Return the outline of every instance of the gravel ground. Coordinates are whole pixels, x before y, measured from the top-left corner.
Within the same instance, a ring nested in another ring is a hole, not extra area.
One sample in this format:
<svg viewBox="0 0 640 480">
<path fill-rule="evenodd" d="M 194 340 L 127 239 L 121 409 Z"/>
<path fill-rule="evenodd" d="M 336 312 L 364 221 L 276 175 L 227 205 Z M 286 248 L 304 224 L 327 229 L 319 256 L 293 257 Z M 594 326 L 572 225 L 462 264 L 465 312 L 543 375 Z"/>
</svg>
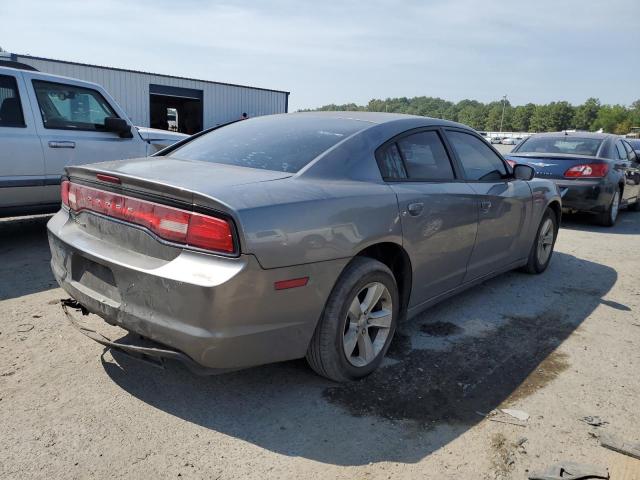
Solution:
<svg viewBox="0 0 640 480">
<path fill-rule="evenodd" d="M 65 293 L 57 287 L 48 267 L 49 254 L 45 232 L 46 216 L 0 222 L 0 478 L 221 478 L 391 478 L 522 479 L 530 472 L 564 460 L 608 466 L 616 479 L 640 478 L 640 462 L 599 447 L 597 436 L 612 433 L 627 441 L 640 441 L 640 417 L 638 413 L 640 357 L 640 214 L 623 212 L 616 227 L 608 230 L 575 218 L 565 222 L 549 270 L 540 277 L 511 272 L 440 304 L 403 325 L 383 369 L 361 382 L 339 386 L 316 376 L 299 360 L 213 377 L 196 377 L 175 364 L 163 370 L 108 351 L 81 335 L 66 322 L 58 303 Z M 519 409 L 531 415 L 524 423 L 505 415 L 485 416 L 498 408 Z M 125 334 L 90 315 L 85 321 L 115 339 Z M 598 416 L 607 423 L 597 428 L 579 420 L 586 416 Z"/>
</svg>

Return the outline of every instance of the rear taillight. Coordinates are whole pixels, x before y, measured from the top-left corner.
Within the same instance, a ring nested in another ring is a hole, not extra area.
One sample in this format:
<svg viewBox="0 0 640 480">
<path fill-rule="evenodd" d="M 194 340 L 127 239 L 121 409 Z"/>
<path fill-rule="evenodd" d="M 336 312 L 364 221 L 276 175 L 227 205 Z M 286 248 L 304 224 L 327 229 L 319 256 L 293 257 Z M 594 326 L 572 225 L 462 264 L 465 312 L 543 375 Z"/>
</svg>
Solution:
<svg viewBox="0 0 640 480">
<path fill-rule="evenodd" d="M 71 183 L 67 181 L 67 200 L 66 205 L 75 212 L 88 210 L 144 227 L 162 239 L 192 247 L 227 253 L 235 252 L 231 223 L 225 219 L 201 214 L 159 204 L 152 202 Z M 64 196 L 65 186 L 62 190 Z"/>
<path fill-rule="evenodd" d="M 608 164 L 604 163 L 594 163 L 590 164 L 586 164 L 576 165 L 572 167 L 565 171 L 564 176 L 568 178 L 597 178 L 606 176 L 608 172 Z"/>
<path fill-rule="evenodd" d="M 69 205 L 69 188 L 70 182 L 67 180 L 63 180 L 61 183 L 61 198 L 62 204 L 68 207 Z"/>
</svg>

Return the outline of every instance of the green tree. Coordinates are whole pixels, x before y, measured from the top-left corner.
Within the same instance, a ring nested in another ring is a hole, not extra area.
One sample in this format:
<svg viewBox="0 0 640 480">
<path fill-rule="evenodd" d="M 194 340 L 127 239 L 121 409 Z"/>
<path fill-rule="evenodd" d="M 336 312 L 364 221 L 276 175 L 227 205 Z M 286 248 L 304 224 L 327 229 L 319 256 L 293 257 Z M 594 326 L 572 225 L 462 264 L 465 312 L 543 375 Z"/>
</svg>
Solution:
<svg viewBox="0 0 640 480">
<path fill-rule="evenodd" d="M 513 109 L 512 126 L 515 131 L 527 132 L 529 129 L 531 118 L 535 109 L 535 105 L 531 103 L 523 106 L 518 106 Z"/>
<path fill-rule="evenodd" d="M 621 105 L 603 105 L 599 110 L 596 120 L 593 123 L 592 128 L 596 130 L 602 128 L 604 132 L 622 134 L 627 133 L 631 125 L 631 112 Z"/>
<path fill-rule="evenodd" d="M 584 104 L 576 107 L 574 117 L 574 125 L 577 130 L 588 130 L 592 129 L 592 126 L 597 117 L 601 105 L 599 99 L 591 97 L 586 100 Z"/>
<path fill-rule="evenodd" d="M 560 131 L 572 128 L 574 113 L 573 108 L 567 101 L 561 101 L 559 102 L 551 102 L 548 106 L 548 118 L 547 131 Z"/>
</svg>

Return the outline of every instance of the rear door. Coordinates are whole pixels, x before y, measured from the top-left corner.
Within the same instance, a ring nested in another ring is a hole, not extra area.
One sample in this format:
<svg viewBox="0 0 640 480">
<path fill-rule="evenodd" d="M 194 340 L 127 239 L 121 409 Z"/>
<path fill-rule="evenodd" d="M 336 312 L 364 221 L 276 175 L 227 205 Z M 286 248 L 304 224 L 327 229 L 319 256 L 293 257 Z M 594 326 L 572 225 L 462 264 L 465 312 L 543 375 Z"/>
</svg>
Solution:
<svg viewBox="0 0 640 480">
<path fill-rule="evenodd" d="M 31 102 L 34 107 L 38 132 L 41 138 L 45 159 L 45 174 L 47 182 L 53 185 L 58 184 L 66 166 L 145 156 L 146 152 L 145 144 L 136 131 L 133 131 L 133 138 L 121 138 L 117 133 L 104 131 L 104 121 L 106 117 L 126 118 L 99 90 L 78 84 L 53 82 L 46 77 L 39 78 L 37 74 L 25 74 L 25 79 L 29 86 Z M 59 187 L 52 185 L 47 193 L 51 200 L 57 200 L 59 195 Z"/>
<path fill-rule="evenodd" d="M 43 197 L 45 172 L 43 152 L 35 127 L 33 117 L 27 97 L 21 71 L 3 70 L 0 74 L 0 209 L 8 207 L 16 207 L 44 203 Z"/>
<path fill-rule="evenodd" d="M 532 192 L 527 182 L 514 179 L 504 160 L 478 136 L 468 131 L 453 129 L 446 129 L 446 137 L 462 169 L 467 184 L 476 195 L 477 202 L 475 206 L 479 216 L 477 237 L 464 282 L 470 281 L 504 268 L 525 257 L 528 250 L 529 239 L 524 238 L 528 219 L 531 214 Z"/>
<path fill-rule="evenodd" d="M 404 245 L 412 261 L 413 275 L 411 306 L 419 304 L 460 285 L 464 277 L 467 265 L 475 240 L 478 217 L 474 192 L 459 176 L 442 141 L 442 132 L 436 128 L 416 130 L 400 135 L 378 149 L 376 156 L 384 178 L 395 192 L 399 203 Z"/>
</svg>

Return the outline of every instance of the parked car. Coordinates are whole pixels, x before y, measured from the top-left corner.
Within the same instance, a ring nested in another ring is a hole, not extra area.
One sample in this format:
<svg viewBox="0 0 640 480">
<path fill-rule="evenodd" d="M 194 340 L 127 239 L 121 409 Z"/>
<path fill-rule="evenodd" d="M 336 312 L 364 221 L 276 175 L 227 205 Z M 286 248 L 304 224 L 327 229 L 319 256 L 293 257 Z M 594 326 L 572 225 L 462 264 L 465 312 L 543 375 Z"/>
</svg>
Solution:
<svg viewBox="0 0 640 480">
<path fill-rule="evenodd" d="M 502 138 L 501 137 L 493 136 L 495 137 L 491 137 L 490 142 L 492 144 L 500 144 L 502 142 Z"/>
<path fill-rule="evenodd" d="M 501 143 L 504 145 L 516 145 L 517 142 L 516 142 L 515 138 L 508 137 L 501 139 Z"/>
<path fill-rule="evenodd" d="M 30 213 L 45 213 L 59 209 L 60 179 L 66 166 L 92 162 L 145 156 L 188 136 L 172 132 L 135 127 L 112 97 L 99 85 L 79 80 L 19 69 L 0 67 L 0 217 Z"/>
<path fill-rule="evenodd" d="M 631 147 L 632 147 L 636 154 L 636 157 L 640 159 L 640 139 L 627 139 L 627 141 Z"/>
<path fill-rule="evenodd" d="M 563 195 L 563 209 L 574 212 L 585 212 L 593 214 L 599 223 L 606 226 L 614 226 L 620 208 L 625 206 L 632 210 L 640 210 L 640 169 L 639 158 L 630 145 L 627 140 L 615 135 L 600 133 L 574 132 L 559 132 L 533 135 L 518 145 L 506 158 L 514 163 L 531 165 L 536 171 L 536 176 L 551 179 L 556 182 Z"/>
<path fill-rule="evenodd" d="M 548 180 L 533 179 L 534 169 L 523 164 L 511 169 L 502 157 L 471 128 L 444 120 L 395 114 L 355 112 L 316 112 L 265 116 L 231 124 L 168 148 L 153 158 L 68 167 L 62 186 L 63 207 L 48 223 L 52 270 L 59 284 L 88 312 L 161 344 L 156 349 L 93 338 L 115 349 L 158 357 L 179 359 L 197 371 L 216 372 L 305 357 L 316 372 L 338 382 L 363 377 L 379 367 L 401 317 L 411 316 L 439 301 L 498 274 L 520 267 L 531 273 L 543 273 L 551 258 L 561 213 L 561 201 L 556 186 Z"/>
</svg>

